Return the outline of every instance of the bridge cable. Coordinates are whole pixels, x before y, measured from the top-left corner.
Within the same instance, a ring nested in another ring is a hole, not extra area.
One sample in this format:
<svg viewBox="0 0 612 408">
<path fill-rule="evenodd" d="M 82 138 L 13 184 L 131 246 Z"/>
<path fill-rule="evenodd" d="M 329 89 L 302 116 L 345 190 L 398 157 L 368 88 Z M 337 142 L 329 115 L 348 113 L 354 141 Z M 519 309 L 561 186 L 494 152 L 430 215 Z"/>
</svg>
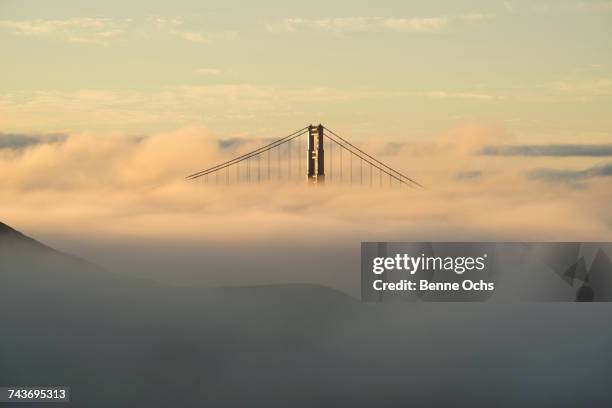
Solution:
<svg viewBox="0 0 612 408">
<path fill-rule="evenodd" d="M 290 136 L 278 140 L 273 143 L 267 145 L 231 160 L 202 171 L 198 172 L 186 177 L 188 179 L 193 179 L 198 178 L 236 164 L 242 161 L 247 161 L 247 171 L 248 179 L 250 176 L 250 170 L 249 165 L 250 159 L 264 152 L 268 151 L 272 149 L 280 146 L 288 141 L 296 138 L 306 133 L 305 130 L 304 132 L 296 134 L 295 133 Z M 279 150 L 279 162 L 280 160 L 280 148 Z"/>
<path fill-rule="evenodd" d="M 351 143 L 346 140 L 334 132 L 330 128 L 324 127 L 330 133 L 338 138 L 345 143 L 357 150 L 361 153 L 365 155 L 390 171 L 395 173 L 404 178 L 408 180 L 412 183 L 422 188 L 425 188 L 421 184 L 383 163 L 370 155 Z"/>
<path fill-rule="evenodd" d="M 237 157 L 225 162 L 212 167 L 208 169 L 197 172 L 189 175 L 184 178 L 191 179 L 199 177 L 203 175 L 208 172 L 211 172 L 227 165 L 231 165 L 248 158 L 253 155 L 267 150 L 267 148 L 282 144 L 288 140 L 288 139 L 293 138 L 300 133 L 300 136 L 307 131 L 308 127 L 304 127 L 286 136 L 250 152 Z"/>
<path fill-rule="evenodd" d="M 353 179 L 352 174 L 353 170 L 352 159 L 353 155 L 357 156 L 361 160 L 360 164 L 362 165 L 364 161 L 369 164 L 380 170 L 389 176 L 390 180 L 390 185 L 392 178 L 396 180 L 401 184 L 410 185 L 400 177 L 382 168 L 376 164 L 361 156 L 345 146 L 344 145 L 328 135 L 325 137 L 327 137 L 342 148 L 345 149 L 351 153 L 350 158 L 350 162 L 351 172 L 350 176 L 351 184 Z M 362 174 L 360 178 L 362 182 Z"/>
</svg>

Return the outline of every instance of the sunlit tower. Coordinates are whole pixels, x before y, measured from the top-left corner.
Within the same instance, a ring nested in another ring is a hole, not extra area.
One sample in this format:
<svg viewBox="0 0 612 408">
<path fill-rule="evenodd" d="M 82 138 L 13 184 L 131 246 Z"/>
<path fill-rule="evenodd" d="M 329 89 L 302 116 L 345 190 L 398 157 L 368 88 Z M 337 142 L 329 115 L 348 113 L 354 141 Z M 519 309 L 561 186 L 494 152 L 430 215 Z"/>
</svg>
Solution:
<svg viewBox="0 0 612 408">
<path fill-rule="evenodd" d="M 308 128 L 308 140 L 307 163 L 307 175 L 309 182 L 315 184 L 320 183 L 324 183 L 325 176 L 324 165 L 324 126 L 320 124 L 317 126 L 310 125 Z"/>
</svg>

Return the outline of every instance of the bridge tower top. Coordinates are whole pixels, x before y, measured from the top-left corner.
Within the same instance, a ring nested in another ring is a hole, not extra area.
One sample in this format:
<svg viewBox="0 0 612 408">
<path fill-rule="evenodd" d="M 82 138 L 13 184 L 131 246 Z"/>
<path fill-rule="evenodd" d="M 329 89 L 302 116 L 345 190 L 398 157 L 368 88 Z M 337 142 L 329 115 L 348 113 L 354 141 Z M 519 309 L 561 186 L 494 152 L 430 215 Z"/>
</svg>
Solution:
<svg viewBox="0 0 612 408">
<path fill-rule="evenodd" d="M 307 170 L 308 181 L 314 184 L 320 183 L 324 183 L 325 175 L 324 144 L 324 126 L 321 123 L 317 126 L 309 125 L 308 130 Z"/>
</svg>

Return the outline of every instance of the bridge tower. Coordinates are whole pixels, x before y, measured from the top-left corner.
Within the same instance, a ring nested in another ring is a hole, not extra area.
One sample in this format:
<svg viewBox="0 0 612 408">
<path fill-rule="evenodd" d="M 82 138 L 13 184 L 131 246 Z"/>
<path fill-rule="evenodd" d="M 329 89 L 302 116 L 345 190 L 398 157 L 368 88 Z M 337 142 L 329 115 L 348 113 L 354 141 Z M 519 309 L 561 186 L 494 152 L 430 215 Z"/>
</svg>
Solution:
<svg viewBox="0 0 612 408">
<path fill-rule="evenodd" d="M 307 163 L 307 175 L 309 182 L 314 184 L 319 183 L 324 183 L 325 174 L 324 167 L 324 128 L 321 123 L 317 126 L 310 125 L 308 128 L 308 140 Z"/>
<path fill-rule="evenodd" d="M 225 178 L 225 184 L 246 182 L 251 183 L 251 173 L 256 175 L 255 180 L 259 182 L 269 180 L 288 180 L 295 181 L 295 171 L 292 171 L 292 155 L 295 151 L 295 142 L 292 149 L 292 141 L 297 140 L 299 148 L 299 167 L 302 167 L 302 144 L 304 135 L 308 135 L 306 164 L 307 182 L 311 184 L 325 184 L 325 170 L 324 141 L 328 139 L 330 150 L 328 168 L 330 176 L 326 183 L 338 183 L 333 176 L 333 147 L 336 146 L 340 154 L 339 166 L 335 166 L 340 172 L 339 183 L 343 185 L 342 172 L 342 151 L 349 155 L 350 184 L 353 185 L 353 158 L 359 160 L 360 185 L 364 185 L 364 170 L 369 179 L 369 185 L 373 186 L 373 173 L 378 171 L 378 184 L 383 187 L 383 177 L 390 187 L 394 184 L 400 185 L 423 187 L 422 185 L 373 157 L 321 124 L 315 125 L 311 124 L 261 147 L 209 168 L 189 175 L 185 178 L 189 180 L 201 179 L 207 184 L 209 176 L 213 176 L 217 184 Z M 271 159 L 272 153 L 276 153 L 277 165 L 271 167 Z M 288 174 L 283 177 L 283 169 L 287 169 Z M 271 174 L 271 168 L 275 170 L 274 178 Z M 230 166 L 236 171 L 230 173 Z M 280 160 L 282 155 L 286 161 Z"/>
</svg>

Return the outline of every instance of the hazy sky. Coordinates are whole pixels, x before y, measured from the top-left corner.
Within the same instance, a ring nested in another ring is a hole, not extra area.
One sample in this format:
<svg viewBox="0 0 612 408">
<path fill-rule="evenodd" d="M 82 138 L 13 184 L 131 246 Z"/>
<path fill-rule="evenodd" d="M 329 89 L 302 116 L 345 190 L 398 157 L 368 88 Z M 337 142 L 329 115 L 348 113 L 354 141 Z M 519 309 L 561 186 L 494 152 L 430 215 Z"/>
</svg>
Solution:
<svg viewBox="0 0 612 408">
<path fill-rule="evenodd" d="M 0 0 L 0 41 L 2 52 L 2 74 L 0 78 L 0 128 L 3 132 L 48 133 L 84 131 L 99 133 L 117 132 L 140 135 L 186 127 L 203 127 L 218 135 L 279 136 L 308 123 L 320 121 L 356 136 L 381 136 L 419 141 L 469 122 L 501 126 L 519 142 L 609 142 L 612 124 L 612 4 L 609 0 L 505 1 L 310 1 L 306 2 L 213 0 L 137 1 L 57 1 Z"/>
</svg>

